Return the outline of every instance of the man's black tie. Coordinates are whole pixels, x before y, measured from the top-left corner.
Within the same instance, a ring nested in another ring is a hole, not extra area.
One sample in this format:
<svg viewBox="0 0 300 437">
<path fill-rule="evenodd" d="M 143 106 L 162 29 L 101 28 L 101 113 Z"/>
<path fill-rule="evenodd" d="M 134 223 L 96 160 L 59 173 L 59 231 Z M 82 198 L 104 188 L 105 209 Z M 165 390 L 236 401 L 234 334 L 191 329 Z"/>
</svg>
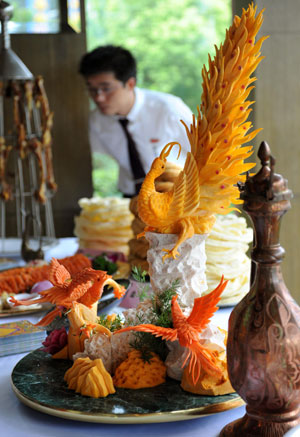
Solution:
<svg viewBox="0 0 300 437">
<path fill-rule="evenodd" d="M 136 147 L 136 145 L 132 137 L 127 128 L 129 120 L 125 118 L 123 119 L 118 119 L 123 129 L 127 139 L 129 156 L 131 168 L 134 179 L 135 185 L 136 195 L 138 194 L 145 176 L 145 172 L 141 163 L 140 157 Z"/>
</svg>

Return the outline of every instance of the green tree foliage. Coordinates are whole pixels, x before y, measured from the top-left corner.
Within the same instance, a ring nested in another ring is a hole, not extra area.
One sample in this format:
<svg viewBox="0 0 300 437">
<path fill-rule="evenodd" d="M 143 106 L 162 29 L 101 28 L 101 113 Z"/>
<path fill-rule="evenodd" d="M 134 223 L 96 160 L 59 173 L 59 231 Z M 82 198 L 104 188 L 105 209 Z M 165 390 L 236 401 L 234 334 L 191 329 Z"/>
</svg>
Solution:
<svg viewBox="0 0 300 437">
<path fill-rule="evenodd" d="M 87 14 L 87 30 L 88 50 L 92 49 L 99 45 L 110 43 L 125 46 L 133 52 L 138 62 L 138 86 L 171 93 L 180 96 L 191 108 L 195 112 L 201 97 L 201 72 L 203 64 L 207 62 L 208 53 L 214 53 L 214 44 L 219 45 L 225 35 L 225 29 L 229 27 L 231 16 L 231 0 L 86 0 Z"/>
<path fill-rule="evenodd" d="M 34 13 L 35 12 L 25 7 L 24 2 L 20 2 L 20 0 L 9 0 L 8 2 L 12 7 L 13 5 L 13 14 L 12 19 L 14 22 L 21 23 L 25 23 L 33 21 Z"/>
<path fill-rule="evenodd" d="M 118 174 L 118 166 L 115 160 L 108 156 L 97 153 L 94 153 L 92 159 L 93 157 L 92 167 L 93 165 L 92 178 L 93 182 L 94 194 L 95 195 L 103 197 L 112 196 L 121 196 L 121 194 L 118 190 L 117 186 Z"/>
</svg>

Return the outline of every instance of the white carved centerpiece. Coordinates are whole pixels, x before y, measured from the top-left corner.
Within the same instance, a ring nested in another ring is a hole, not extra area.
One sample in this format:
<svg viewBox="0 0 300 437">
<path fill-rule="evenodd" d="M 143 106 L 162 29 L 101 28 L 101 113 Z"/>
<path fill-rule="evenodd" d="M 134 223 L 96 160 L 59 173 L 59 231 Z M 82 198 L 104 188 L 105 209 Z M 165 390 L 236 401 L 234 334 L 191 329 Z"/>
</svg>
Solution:
<svg viewBox="0 0 300 437">
<path fill-rule="evenodd" d="M 194 299 L 200 297 L 207 288 L 205 271 L 206 265 L 205 242 L 207 234 L 196 234 L 182 243 L 179 248 L 180 255 L 177 259 L 169 258 L 163 260 L 163 256 L 167 253 L 162 249 L 172 249 L 177 241 L 179 235 L 173 234 L 166 234 L 150 232 L 146 232 L 146 237 L 149 242 L 149 247 L 147 255 L 147 260 L 149 264 L 149 272 L 152 288 L 155 294 L 159 294 L 169 288 L 176 279 L 179 279 L 179 287 L 177 291 L 178 297 L 178 303 L 183 310 L 192 308 L 194 304 Z"/>
</svg>

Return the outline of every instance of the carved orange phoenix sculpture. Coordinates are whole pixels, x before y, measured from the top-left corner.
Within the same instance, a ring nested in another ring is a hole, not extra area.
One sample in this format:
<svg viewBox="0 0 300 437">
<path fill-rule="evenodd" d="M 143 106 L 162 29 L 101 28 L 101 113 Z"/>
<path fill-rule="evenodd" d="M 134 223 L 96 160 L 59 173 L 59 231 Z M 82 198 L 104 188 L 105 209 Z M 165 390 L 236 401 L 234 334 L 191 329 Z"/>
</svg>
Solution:
<svg viewBox="0 0 300 437">
<path fill-rule="evenodd" d="M 72 278 L 67 269 L 54 258 L 51 260 L 51 268 L 49 276 L 49 280 L 54 286 L 47 290 L 41 292 L 41 297 L 33 300 L 32 299 L 19 301 L 12 296 L 11 300 L 16 306 L 21 305 L 29 305 L 46 302 L 49 302 L 56 305 L 56 308 L 39 321 L 36 326 L 47 326 L 57 315 L 62 316 L 63 309 L 73 309 L 75 304 L 78 303 L 90 307 L 101 298 L 104 285 L 110 285 L 114 288 L 115 297 L 120 298 L 124 295 L 125 289 L 112 279 L 106 272 L 89 268 L 85 268 Z"/>
<path fill-rule="evenodd" d="M 129 331 L 147 332 L 152 334 L 165 340 L 173 341 L 178 340 L 181 346 L 188 348 L 188 353 L 182 366 L 183 368 L 189 359 L 189 370 L 192 376 L 193 382 L 195 385 L 200 377 L 201 366 L 209 374 L 221 376 L 222 372 L 215 364 L 216 360 L 213 353 L 208 349 L 199 343 L 199 333 L 205 329 L 214 313 L 217 309 L 217 305 L 221 294 L 229 281 L 225 281 L 223 276 L 217 288 L 208 294 L 194 300 L 194 306 L 189 317 L 185 317 L 177 301 L 177 295 L 173 296 L 171 309 L 172 313 L 172 318 L 174 329 L 161 327 L 151 324 L 143 324 L 124 328 L 117 331 L 113 334 Z"/>
<path fill-rule="evenodd" d="M 257 79 L 250 77 L 261 60 L 260 49 L 263 42 L 267 37 L 262 37 L 255 44 L 255 38 L 263 21 L 262 12 L 255 16 L 257 8 L 250 5 L 247 10 L 243 10 L 242 17 L 236 16 L 226 35 L 225 43 L 217 50 L 213 61 L 209 56 L 209 69 L 203 68 L 203 92 L 197 120 L 194 115 L 190 129 L 185 125 L 191 149 L 188 153 L 183 171 L 178 176 L 171 191 L 166 193 L 155 192 L 154 180 L 164 172 L 167 157 L 176 143 L 169 143 L 163 149 L 159 157 L 155 159 L 149 172 L 146 176 L 138 197 L 138 209 L 139 215 L 146 225 L 145 231 L 178 234 L 178 239 L 173 249 L 166 251 L 164 258 L 179 256 L 178 248 L 181 243 L 196 233 L 206 233 L 210 231 L 215 221 L 214 213 L 226 214 L 234 209 L 231 204 L 240 204 L 237 182 L 246 180 L 244 174 L 256 164 L 243 162 L 252 154 L 252 146 L 240 147 L 245 143 L 252 140 L 260 129 L 247 134 L 252 125 L 246 121 L 251 110 L 250 105 L 254 102 L 246 101 L 252 88 L 251 84 Z"/>
</svg>

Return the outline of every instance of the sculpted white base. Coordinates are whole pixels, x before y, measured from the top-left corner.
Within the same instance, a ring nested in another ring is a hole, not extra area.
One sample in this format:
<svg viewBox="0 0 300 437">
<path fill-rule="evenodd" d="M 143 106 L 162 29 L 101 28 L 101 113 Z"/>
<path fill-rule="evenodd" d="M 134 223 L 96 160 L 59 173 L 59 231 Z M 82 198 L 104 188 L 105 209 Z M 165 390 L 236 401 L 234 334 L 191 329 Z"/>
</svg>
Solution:
<svg viewBox="0 0 300 437">
<path fill-rule="evenodd" d="M 190 309 L 194 306 L 194 299 L 200 297 L 207 289 L 206 276 L 205 272 L 206 266 L 205 241 L 207 234 L 201 235 L 197 234 L 183 242 L 179 247 L 180 256 L 176 259 L 168 258 L 163 261 L 163 257 L 166 253 L 162 249 L 172 249 L 176 243 L 178 236 L 174 234 L 163 234 L 147 232 L 145 236 L 148 241 L 150 246 L 147 255 L 147 260 L 149 264 L 149 274 L 152 287 L 155 294 L 159 294 L 169 288 L 176 279 L 179 279 L 178 296 L 178 303 L 183 310 Z"/>
</svg>

